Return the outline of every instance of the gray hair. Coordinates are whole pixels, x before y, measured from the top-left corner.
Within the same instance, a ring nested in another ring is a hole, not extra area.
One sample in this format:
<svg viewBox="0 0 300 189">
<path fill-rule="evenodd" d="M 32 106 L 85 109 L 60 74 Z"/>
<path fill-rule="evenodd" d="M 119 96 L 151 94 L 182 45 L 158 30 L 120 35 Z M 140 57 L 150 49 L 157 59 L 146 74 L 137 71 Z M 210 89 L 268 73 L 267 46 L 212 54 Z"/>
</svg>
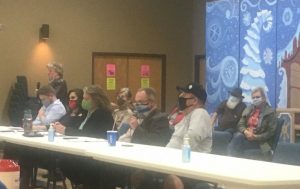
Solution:
<svg viewBox="0 0 300 189">
<path fill-rule="evenodd" d="M 265 101 L 266 102 L 269 104 L 269 100 L 267 96 L 264 88 L 262 87 L 256 87 L 258 88 L 254 88 L 251 93 L 251 95 L 252 95 L 257 92 L 261 92 L 260 93 L 262 97 Z"/>
<path fill-rule="evenodd" d="M 156 92 L 154 88 L 141 88 L 137 90 L 139 91 L 138 92 L 144 91 L 146 94 L 149 101 L 154 102 L 155 102 L 156 98 Z"/>
</svg>

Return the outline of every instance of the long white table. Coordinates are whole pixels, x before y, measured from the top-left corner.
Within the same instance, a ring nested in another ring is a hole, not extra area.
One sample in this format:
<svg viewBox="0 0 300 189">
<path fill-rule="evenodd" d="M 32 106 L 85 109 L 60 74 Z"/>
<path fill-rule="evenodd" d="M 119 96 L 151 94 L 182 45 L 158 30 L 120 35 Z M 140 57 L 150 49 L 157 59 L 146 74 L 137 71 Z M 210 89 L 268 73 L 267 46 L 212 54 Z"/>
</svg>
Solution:
<svg viewBox="0 0 300 189">
<path fill-rule="evenodd" d="M 42 149 L 46 149 L 51 151 L 87 157 L 100 161 L 148 170 L 164 173 L 182 176 L 199 180 L 203 180 L 216 183 L 227 188 L 234 189 L 300 189 L 300 167 L 288 165 L 251 160 L 208 154 L 192 152 L 191 157 L 191 162 L 185 164 L 181 160 L 181 150 L 152 146 L 134 144 L 128 147 L 126 143 L 119 143 L 114 147 L 110 147 L 105 140 L 83 137 L 78 137 L 78 139 L 63 139 L 62 136 L 56 137 L 54 142 L 48 142 L 47 136 L 32 138 L 24 137 L 21 132 L 1 132 L 0 126 L 0 140 L 20 145 Z"/>
</svg>

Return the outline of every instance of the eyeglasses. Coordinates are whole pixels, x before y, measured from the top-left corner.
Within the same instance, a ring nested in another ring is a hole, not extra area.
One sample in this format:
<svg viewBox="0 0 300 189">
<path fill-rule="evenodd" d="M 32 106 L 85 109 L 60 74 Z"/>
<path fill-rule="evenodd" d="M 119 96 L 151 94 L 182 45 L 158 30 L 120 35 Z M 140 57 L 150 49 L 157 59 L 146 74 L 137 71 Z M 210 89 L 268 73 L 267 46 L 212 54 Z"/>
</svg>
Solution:
<svg viewBox="0 0 300 189">
<path fill-rule="evenodd" d="M 140 105 L 148 105 L 150 103 L 145 101 L 143 102 L 135 102 L 134 104 L 135 106 Z"/>
<path fill-rule="evenodd" d="M 261 96 L 252 96 L 252 99 L 256 99 L 261 98 Z"/>
</svg>

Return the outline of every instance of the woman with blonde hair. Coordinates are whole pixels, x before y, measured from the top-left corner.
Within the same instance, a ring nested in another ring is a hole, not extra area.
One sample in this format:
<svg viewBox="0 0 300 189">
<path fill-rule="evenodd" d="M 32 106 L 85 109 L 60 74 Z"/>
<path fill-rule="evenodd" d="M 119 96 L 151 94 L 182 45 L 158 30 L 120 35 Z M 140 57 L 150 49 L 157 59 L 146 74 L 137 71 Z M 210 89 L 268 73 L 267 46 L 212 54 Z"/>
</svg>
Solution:
<svg viewBox="0 0 300 189">
<path fill-rule="evenodd" d="M 111 129 L 113 125 L 113 120 L 110 102 L 104 90 L 100 87 L 96 85 L 91 85 L 83 89 L 84 93 L 82 103 L 82 108 L 87 111 L 86 117 L 83 121 L 78 128 L 66 127 L 60 124 L 55 124 L 55 130 L 60 133 L 66 135 L 85 136 L 99 138 L 106 138 L 106 131 Z"/>
<path fill-rule="evenodd" d="M 60 124 L 55 125 L 56 131 L 62 134 L 68 135 L 81 136 L 85 136 L 97 138 L 106 138 L 106 131 L 111 129 L 113 125 L 113 120 L 110 102 L 104 90 L 101 87 L 94 85 L 83 88 L 84 93 L 82 103 L 82 108 L 87 111 L 86 117 L 83 121 L 78 128 L 66 127 Z M 99 176 L 100 172 L 98 164 L 95 162 L 85 158 L 73 156 L 71 157 L 67 156 L 60 160 L 60 167 L 63 173 L 75 186 L 82 184 L 84 188 L 99 189 Z"/>
</svg>

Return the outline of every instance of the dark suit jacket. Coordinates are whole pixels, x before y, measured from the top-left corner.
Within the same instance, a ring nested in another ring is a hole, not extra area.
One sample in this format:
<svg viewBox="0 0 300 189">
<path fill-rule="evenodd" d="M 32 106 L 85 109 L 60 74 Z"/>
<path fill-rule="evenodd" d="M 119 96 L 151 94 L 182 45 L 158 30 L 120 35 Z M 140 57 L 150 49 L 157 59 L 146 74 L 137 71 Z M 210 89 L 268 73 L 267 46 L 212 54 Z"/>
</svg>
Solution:
<svg viewBox="0 0 300 189">
<path fill-rule="evenodd" d="M 143 121 L 135 130 L 132 137 L 132 142 L 135 143 L 150 145 L 160 146 L 164 146 L 168 143 L 171 136 L 171 132 L 169 128 L 168 117 L 167 119 L 167 114 L 161 112 L 157 109 L 154 109 Z"/>
<path fill-rule="evenodd" d="M 66 127 L 65 133 L 66 135 L 81 136 L 85 136 L 97 138 L 102 138 L 106 139 L 106 132 L 107 130 L 111 130 L 113 125 L 113 119 L 112 114 L 110 111 L 102 109 L 103 108 L 98 108 L 97 110 L 92 113 L 92 114 L 86 122 L 82 130 L 77 129 L 79 128 Z"/>
</svg>

